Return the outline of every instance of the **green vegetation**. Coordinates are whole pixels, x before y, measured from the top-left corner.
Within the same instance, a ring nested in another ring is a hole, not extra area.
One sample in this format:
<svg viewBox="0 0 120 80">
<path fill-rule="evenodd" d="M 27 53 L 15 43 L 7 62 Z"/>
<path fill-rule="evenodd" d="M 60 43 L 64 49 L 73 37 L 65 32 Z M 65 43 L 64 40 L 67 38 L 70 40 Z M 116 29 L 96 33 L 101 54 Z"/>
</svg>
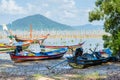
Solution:
<svg viewBox="0 0 120 80">
<path fill-rule="evenodd" d="M 99 75 L 99 73 L 97 72 L 93 72 L 95 73 L 83 74 L 68 74 L 58 75 L 52 76 L 53 79 L 58 80 L 65 80 L 63 79 L 70 80 L 101 80 L 106 78 L 108 76 L 104 75 Z"/>
<path fill-rule="evenodd" d="M 44 76 L 40 74 L 34 74 L 33 77 L 35 80 L 37 80 L 42 77 Z"/>
<path fill-rule="evenodd" d="M 110 47 L 113 51 L 114 54 L 117 54 L 120 50 L 120 0 L 97 0 L 95 4 L 96 6 L 96 7 L 93 11 L 89 12 L 89 21 L 91 22 L 95 20 L 104 20 L 104 28 L 105 32 L 109 33 L 111 35 L 107 36 L 109 35 L 104 35 L 103 37 L 104 43 L 104 47 Z"/>
</svg>

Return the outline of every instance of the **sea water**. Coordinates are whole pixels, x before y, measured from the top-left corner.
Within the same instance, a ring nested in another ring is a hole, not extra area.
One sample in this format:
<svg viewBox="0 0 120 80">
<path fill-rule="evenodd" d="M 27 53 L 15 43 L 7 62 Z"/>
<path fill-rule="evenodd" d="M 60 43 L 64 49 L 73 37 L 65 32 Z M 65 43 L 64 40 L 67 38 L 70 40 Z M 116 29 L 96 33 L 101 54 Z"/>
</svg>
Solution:
<svg viewBox="0 0 120 80">
<path fill-rule="evenodd" d="M 87 50 L 91 48 L 91 49 L 95 49 L 95 47 L 98 51 L 98 49 L 103 49 L 103 45 L 104 41 L 103 42 L 102 38 L 92 38 L 78 39 L 69 39 L 71 38 L 67 39 L 61 39 L 63 40 L 59 39 L 49 39 L 49 38 L 45 40 L 43 44 L 45 45 L 52 46 L 66 46 L 77 45 L 79 43 L 85 42 L 84 43 L 82 46 L 84 50 Z M 0 43 L 9 43 L 9 40 L 7 39 L 0 39 Z M 33 47 L 37 48 L 39 45 L 37 44 L 38 45 L 34 45 Z M 98 45 L 97 48 L 96 47 L 96 45 Z M 36 47 L 34 46 L 38 46 Z"/>
</svg>

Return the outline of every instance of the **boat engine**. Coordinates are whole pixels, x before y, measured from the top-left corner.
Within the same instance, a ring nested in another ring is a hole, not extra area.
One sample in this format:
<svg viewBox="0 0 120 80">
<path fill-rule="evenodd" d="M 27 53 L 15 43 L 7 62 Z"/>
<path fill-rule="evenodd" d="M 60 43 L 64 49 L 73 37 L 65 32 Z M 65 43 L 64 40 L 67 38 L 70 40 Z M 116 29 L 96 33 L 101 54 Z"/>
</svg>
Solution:
<svg viewBox="0 0 120 80">
<path fill-rule="evenodd" d="M 16 46 L 15 53 L 20 53 L 22 50 L 22 46 Z"/>
<path fill-rule="evenodd" d="M 78 58 L 82 56 L 83 52 L 83 48 L 78 48 L 74 51 L 76 52 L 73 54 L 73 62 L 74 60 L 77 65 L 78 62 Z"/>
<path fill-rule="evenodd" d="M 78 48 L 75 50 L 74 57 L 76 59 L 78 58 L 76 57 L 82 56 L 83 52 L 83 48 Z"/>
</svg>

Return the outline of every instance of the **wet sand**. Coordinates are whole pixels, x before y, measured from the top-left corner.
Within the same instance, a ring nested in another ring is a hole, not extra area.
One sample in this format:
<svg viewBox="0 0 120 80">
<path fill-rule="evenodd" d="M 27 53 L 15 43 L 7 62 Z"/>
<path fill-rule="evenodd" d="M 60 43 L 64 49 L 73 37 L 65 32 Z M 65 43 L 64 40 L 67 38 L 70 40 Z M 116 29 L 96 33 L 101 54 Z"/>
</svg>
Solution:
<svg viewBox="0 0 120 80">
<path fill-rule="evenodd" d="M 94 66 L 89 67 L 84 69 L 74 69 L 69 66 L 67 62 L 66 62 L 62 64 L 57 66 L 50 70 L 49 69 L 48 70 L 46 66 L 52 67 L 52 66 L 61 62 L 65 60 L 66 60 L 64 55 L 64 57 L 60 59 L 50 60 L 31 61 L 24 62 L 20 63 L 15 63 L 10 59 L 9 54 L 3 53 L 5 54 L 0 54 L 0 80 L 73 80 L 86 79 L 84 80 L 88 79 L 95 80 L 98 78 L 106 80 L 119 80 L 120 78 L 120 65 L 119 61 L 118 63 L 108 63 L 100 65 Z M 89 77 L 83 78 L 85 75 L 89 76 Z M 91 77 L 92 75 L 95 77 Z"/>
</svg>

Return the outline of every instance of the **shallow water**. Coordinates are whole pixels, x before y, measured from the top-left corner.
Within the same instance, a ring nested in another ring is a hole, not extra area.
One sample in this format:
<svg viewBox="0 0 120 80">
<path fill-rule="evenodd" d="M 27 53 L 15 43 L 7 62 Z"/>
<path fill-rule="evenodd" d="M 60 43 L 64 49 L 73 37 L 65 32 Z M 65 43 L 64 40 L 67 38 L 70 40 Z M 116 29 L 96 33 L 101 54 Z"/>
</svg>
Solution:
<svg viewBox="0 0 120 80">
<path fill-rule="evenodd" d="M 104 41 L 103 42 L 102 38 L 91 38 L 87 39 L 83 39 L 82 41 L 86 41 L 85 42 L 83 46 L 84 51 L 89 52 L 91 51 L 89 49 L 91 48 L 93 51 L 95 48 L 97 49 L 96 50 L 100 50 L 103 49 L 103 45 Z M 98 47 L 96 48 L 97 43 L 98 45 Z"/>
<path fill-rule="evenodd" d="M 77 39 L 71 39 L 73 38 L 69 39 L 71 38 L 65 39 L 49 39 L 49 38 L 45 40 L 43 44 L 46 45 L 60 46 L 62 45 L 66 46 L 75 45 L 77 44 L 85 41 L 84 45 L 83 43 L 83 47 L 84 49 L 89 48 L 87 49 L 92 48 L 93 50 L 96 46 L 97 43 L 99 45 L 97 49 L 102 49 L 103 48 L 103 44 L 104 40 L 103 42 L 102 38 L 91 38 L 79 39 L 75 38 Z M 9 41 L 9 39 L 0 39 L 0 43 L 8 43 Z M 37 44 L 37 46 L 38 46 L 38 45 Z M 34 45 L 34 47 L 35 47 L 35 46 Z"/>
</svg>

